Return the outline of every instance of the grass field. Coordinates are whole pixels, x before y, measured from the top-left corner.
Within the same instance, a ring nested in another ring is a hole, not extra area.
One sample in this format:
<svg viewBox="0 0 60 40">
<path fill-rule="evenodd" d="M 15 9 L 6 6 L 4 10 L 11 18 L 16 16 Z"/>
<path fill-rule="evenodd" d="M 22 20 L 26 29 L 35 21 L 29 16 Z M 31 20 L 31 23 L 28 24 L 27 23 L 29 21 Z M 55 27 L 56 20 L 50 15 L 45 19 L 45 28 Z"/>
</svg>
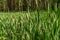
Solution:
<svg viewBox="0 0 60 40">
<path fill-rule="evenodd" d="M 48 12 L 44 12 L 43 11 L 39 12 L 39 26 L 38 23 L 38 13 L 36 12 L 29 12 L 31 13 L 23 12 L 10 12 L 6 13 L 8 12 L 4 13 L 6 12 L 0 12 L 0 40 L 60 40 L 60 16 L 57 15 L 58 11 L 57 13 L 53 12 L 52 12 L 48 14 Z"/>
</svg>

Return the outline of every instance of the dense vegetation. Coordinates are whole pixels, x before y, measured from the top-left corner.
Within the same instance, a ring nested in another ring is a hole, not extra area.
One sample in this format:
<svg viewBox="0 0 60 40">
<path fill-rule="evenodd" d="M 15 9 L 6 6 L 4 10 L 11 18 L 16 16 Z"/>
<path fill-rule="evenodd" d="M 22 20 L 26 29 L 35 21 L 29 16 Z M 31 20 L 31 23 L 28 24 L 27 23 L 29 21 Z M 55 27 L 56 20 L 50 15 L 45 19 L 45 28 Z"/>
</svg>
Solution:
<svg viewBox="0 0 60 40">
<path fill-rule="evenodd" d="M 34 10 L 35 10 L 37 5 L 38 5 L 38 8 L 43 10 L 47 10 L 48 9 L 48 5 L 51 9 L 55 10 L 55 9 L 60 7 L 60 0 L 0 0 L 0 11 L 19 11 L 17 10 L 21 11 Z"/>
<path fill-rule="evenodd" d="M 37 11 L 33 12 L 29 12 L 31 13 L 23 12 L 7 12 L 9 13 L 0 12 L 0 40 L 60 40 L 60 14 L 58 18 L 58 15 L 54 12 L 50 12 L 50 13 L 49 15 L 47 11 L 44 12 L 42 11 L 39 12 L 39 26 L 38 23 L 38 16 Z M 59 14 L 60 12 L 56 12 Z M 14 13 L 15 13 L 15 14 L 14 15 Z"/>
<path fill-rule="evenodd" d="M 0 12 L 0 40 L 60 40 L 60 0 L 0 0 L 0 11 L 4 11 L 2 12 Z"/>
</svg>

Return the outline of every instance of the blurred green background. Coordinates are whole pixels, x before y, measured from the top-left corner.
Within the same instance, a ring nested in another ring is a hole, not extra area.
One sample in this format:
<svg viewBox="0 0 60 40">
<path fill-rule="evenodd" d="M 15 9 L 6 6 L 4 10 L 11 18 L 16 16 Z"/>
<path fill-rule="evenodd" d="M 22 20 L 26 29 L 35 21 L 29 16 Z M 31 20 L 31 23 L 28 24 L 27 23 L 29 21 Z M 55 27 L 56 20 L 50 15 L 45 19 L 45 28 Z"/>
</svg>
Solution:
<svg viewBox="0 0 60 40">
<path fill-rule="evenodd" d="M 0 40 L 60 40 L 60 0 L 0 0 Z"/>
</svg>

